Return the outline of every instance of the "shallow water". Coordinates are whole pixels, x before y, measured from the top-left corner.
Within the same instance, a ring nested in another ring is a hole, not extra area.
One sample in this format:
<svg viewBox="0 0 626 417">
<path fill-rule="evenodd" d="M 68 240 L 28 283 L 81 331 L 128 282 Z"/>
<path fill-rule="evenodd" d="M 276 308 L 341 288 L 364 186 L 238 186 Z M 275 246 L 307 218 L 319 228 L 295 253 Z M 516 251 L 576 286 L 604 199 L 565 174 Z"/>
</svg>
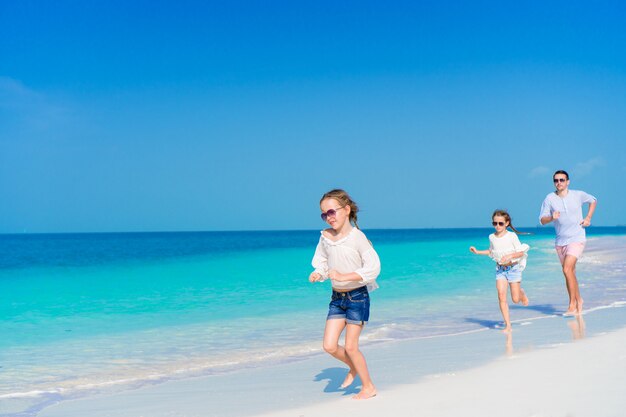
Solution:
<svg viewBox="0 0 626 417">
<path fill-rule="evenodd" d="M 7 414 L 27 410 L 45 399 L 114 387 L 121 389 L 166 379 L 223 372 L 270 362 L 283 362 L 319 353 L 329 294 L 329 282 L 309 284 L 310 262 L 320 232 L 316 231 L 291 232 L 253 232 L 57 235 L 0 235 L 0 413 Z M 372 294 L 372 315 L 363 336 L 363 343 L 453 334 L 497 326 L 501 320 L 494 285 L 494 264 L 489 258 L 470 254 L 469 245 L 486 248 L 491 229 L 425 230 L 365 230 L 381 258 L 383 268 L 379 281 L 381 288 Z M 590 230 L 587 251 L 577 266 L 586 309 L 604 308 L 626 300 L 626 228 L 594 228 Z M 567 305 L 566 293 L 557 258 L 553 250 L 553 231 L 533 228 L 534 235 L 519 237 L 531 247 L 523 284 L 532 302 L 528 308 L 512 307 L 511 318 L 520 326 L 525 320 L 559 314 Z"/>
</svg>

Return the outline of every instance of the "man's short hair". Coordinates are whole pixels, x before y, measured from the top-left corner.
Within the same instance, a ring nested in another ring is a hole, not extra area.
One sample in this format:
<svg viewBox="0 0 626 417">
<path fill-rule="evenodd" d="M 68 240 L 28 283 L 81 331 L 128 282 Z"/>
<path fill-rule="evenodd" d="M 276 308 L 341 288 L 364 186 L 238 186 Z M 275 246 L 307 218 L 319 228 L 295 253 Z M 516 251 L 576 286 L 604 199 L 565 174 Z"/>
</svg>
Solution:
<svg viewBox="0 0 626 417">
<path fill-rule="evenodd" d="M 567 180 L 569 180 L 569 176 L 567 172 L 564 170 L 557 170 L 553 175 L 553 179 L 557 174 L 561 174 L 565 175 Z"/>
</svg>

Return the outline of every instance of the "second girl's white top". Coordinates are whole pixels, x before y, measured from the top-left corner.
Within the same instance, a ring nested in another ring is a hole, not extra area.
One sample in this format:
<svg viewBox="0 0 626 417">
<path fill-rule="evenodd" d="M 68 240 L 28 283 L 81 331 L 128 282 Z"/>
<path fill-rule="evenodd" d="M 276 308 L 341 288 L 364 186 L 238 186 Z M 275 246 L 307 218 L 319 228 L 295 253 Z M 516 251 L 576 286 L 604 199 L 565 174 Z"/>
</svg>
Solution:
<svg viewBox="0 0 626 417">
<path fill-rule="evenodd" d="M 521 270 L 525 269 L 527 257 L 527 252 L 530 247 L 526 244 L 522 244 L 516 234 L 508 231 L 503 236 L 498 237 L 493 234 L 489 235 L 490 245 L 490 257 L 499 264 L 502 257 L 509 254 L 519 252 L 524 252 L 523 257 L 511 259 L 512 263 L 518 263 Z"/>
<path fill-rule="evenodd" d="M 328 278 L 328 272 L 332 269 L 344 274 L 355 272 L 363 278 L 359 281 L 340 281 L 332 280 L 332 287 L 338 290 L 352 290 L 366 285 L 370 292 L 378 288 L 376 279 L 380 273 L 380 260 L 375 250 L 362 231 L 354 227 L 345 237 L 337 241 L 330 240 L 322 233 L 311 264 L 324 280 Z"/>
</svg>

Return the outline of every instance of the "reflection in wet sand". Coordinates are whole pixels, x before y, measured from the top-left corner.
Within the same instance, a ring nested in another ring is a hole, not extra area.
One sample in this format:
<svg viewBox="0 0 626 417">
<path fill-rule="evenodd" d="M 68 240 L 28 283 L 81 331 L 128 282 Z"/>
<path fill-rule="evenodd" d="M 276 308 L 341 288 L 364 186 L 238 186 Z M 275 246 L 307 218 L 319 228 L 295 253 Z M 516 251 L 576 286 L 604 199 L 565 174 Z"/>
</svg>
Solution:
<svg viewBox="0 0 626 417">
<path fill-rule="evenodd" d="M 579 340 L 585 338 L 585 322 L 582 313 L 573 317 L 573 320 L 569 320 L 567 323 L 572 332 L 572 340 Z"/>
<path fill-rule="evenodd" d="M 512 333 L 513 332 L 508 332 L 507 334 L 506 332 L 506 337 L 505 352 L 507 356 L 511 356 L 513 353 Z"/>
</svg>

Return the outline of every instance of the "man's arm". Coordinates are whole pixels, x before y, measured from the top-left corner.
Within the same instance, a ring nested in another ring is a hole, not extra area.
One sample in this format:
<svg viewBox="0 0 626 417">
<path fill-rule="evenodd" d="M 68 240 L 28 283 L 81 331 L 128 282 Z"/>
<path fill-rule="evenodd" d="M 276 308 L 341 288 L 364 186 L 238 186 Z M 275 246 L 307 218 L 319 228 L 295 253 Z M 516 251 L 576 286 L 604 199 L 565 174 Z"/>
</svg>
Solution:
<svg viewBox="0 0 626 417">
<path fill-rule="evenodd" d="M 542 217 L 540 219 L 541 224 L 544 225 L 549 223 L 553 221 L 553 220 L 557 220 L 560 216 L 560 212 L 558 211 L 556 211 L 552 213 L 554 214 L 548 216 Z"/>
<path fill-rule="evenodd" d="M 592 201 L 594 202 L 589 203 L 589 207 L 587 215 L 580 224 L 584 227 L 588 227 L 591 223 L 591 220 L 596 208 L 597 204 L 597 200 Z"/>
<path fill-rule="evenodd" d="M 556 211 L 551 213 L 551 206 L 549 200 L 549 195 L 543 202 L 541 207 L 540 214 L 539 218 L 541 225 L 545 225 L 559 218 L 560 213 Z"/>
</svg>

